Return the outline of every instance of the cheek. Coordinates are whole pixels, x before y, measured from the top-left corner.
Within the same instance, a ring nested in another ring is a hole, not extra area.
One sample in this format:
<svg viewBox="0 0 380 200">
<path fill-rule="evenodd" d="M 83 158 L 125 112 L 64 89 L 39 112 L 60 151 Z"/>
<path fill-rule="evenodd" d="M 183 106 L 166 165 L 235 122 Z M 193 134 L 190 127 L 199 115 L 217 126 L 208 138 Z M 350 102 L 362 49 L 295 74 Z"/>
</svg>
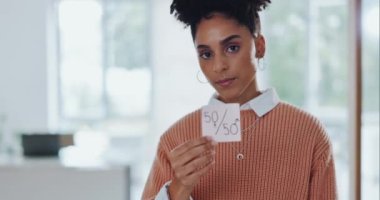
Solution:
<svg viewBox="0 0 380 200">
<path fill-rule="evenodd" d="M 251 65 L 249 66 L 247 65 L 243 67 L 240 71 L 240 76 L 243 84 L 246 84 L 246 82 L 250 82 L 254 77 L 255 75 L 255 71 L 253 66 Z"/>
<path fill-rule="evenodd" d="M 254 44 L 253 42 L 251 46 L 250 44 L 247 48 L 248 49 L 244 49 L 244 54 L 242 59 L 246 61 L 244 62 L 248 62 L 251 63 L 252 66 L 255 66 L 257 61 L 256 58 L 256 49 Z"/>
<path fill-rule="evenodd" d="M 236 56 L 234 60 L 234 64 L 235 64 L 238 66 L 249 66 L 254 67 L 256 62 L 255 55 L 256 50 L 254 47 L 254 45 L 246 45 L 248 46 L 244 46 Z"/>
<path fill-rule="evenodd" d="M 201 61 L 199 59 L 199 65 L 202 72 L 208 79 L 210 79 L 212 75 L 212 69 L 211 62 L 207 62 Z"/>
<path fill-rule="evenodd" d="M 199 64 L 200 68 L 202 71 L 203 72 L 207 72 L 205 71 L 209 68 L 208 67 L 207 63 L 203 62 L 199 60 Z"/>
<path fill-rule="evenodd" d="M 199 58 L 198 59 L 198 63 L 200 68 L 202 72 L 206 72 L 204 71 L 208 68 L 207 67 L 206 63 Z"/>
<path fill-rule="evenodd" d="M 252 45 L 250 51 L 247 53 L 247 57 L 249 58 L 247 58 L 251 63 L 254 67 L 256 64 L 256 50 L 255 45 Z"/>
<path fill-rule="evenodd" d="M 236 59 L 234 64 L 235 68 L 235 71 L 238 73 L 242 80 L 251 80 L 255 74 L 255 65 L 253 61 L 252 63 L 252 57 L 249 55 L 245 55 Z"/>
<path fill-rule="evenodd" d="M 244 72 L 248 72 L 252 70 L 254 70 L 255 66 L 254 60 L 252 56 L 250 54 L 246 53 L 247 54 L 241 54 L 241 55 L 236 57 L 231 64 L 240 71 Z"/>
</svg>

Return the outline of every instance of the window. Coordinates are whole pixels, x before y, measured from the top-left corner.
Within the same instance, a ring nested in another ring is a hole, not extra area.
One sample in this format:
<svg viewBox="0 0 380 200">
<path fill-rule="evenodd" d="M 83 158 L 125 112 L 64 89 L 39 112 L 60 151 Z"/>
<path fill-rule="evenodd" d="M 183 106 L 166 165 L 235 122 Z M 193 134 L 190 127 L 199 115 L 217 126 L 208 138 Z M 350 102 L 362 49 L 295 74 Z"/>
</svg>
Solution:
<svg viewBox="0 0 380 200">
<path fill-rule="evenodd" d="M 58 82 L 59 113 L 61 129 L 76 130 L 75 139 L 76 147 L 61 152 L 61 156 L 67 165 L 82 165 L 98 163 L 128 164 L 132 166 L 132 199 L 138 199 L 141 192 L 135 192 L 135 185 L 143 182 L 139 176 L 139 164 L 145 157 L 131 152 L 144 152 L 143 138 L 149 131 L 151 126 L 152 100 L 152 73 L 150 49 L 150 1 L 143 0 L 57 0 L 58 24 Z"/>
<path fill-rule="evenodd" d="M 95 121 L 122 118 L 145 120 L 149 117 L 151 100 L 152 84 L 149 49 L 150 42 L 148 33 L 148 11 L 149 7 L 147 1 L 141 0 L 130 0 L 126 1 L 118 0 L 103 1 L 93 0 L 60 0 L 58 6 L 59 16 L 59 70 L 60 111 L 61 117 L 66 120 L 79 121 Z"/>
<path fill-rule="evenodd" d="M 363 94 L 362 107 L 362 158 L 361 189 L 362 199 L 379 199 L 379 150 L 379 72 L 379 1 L 371 0 L 364 0 L 362 8 L 362 18 L 363 22 L 362 27 L 363 44 L 362 51 L 362 78 L 363 82 L 362 89 Z"/>
<path fill-rule="evenodd" d="M 267 78 L 270 85 L 274 86 L 283 100 L 288 101 L 301 107 L 315 115 L 323 122 L 332 141 L 337 175 L 337 183 L 340 199 L 348 199 L 349 179 L 349 143 L 348 120 L 347 116 L 348 112 L 348 73 L 348 1 L 344 0 L 322 1 L 311 0 L 307 1 L 293 0 L 273 3 L 265 13 L 263 23 L 268 45 L 268 56 L 264 64 L 268 69 L 263 72 Z"/>
</svg>

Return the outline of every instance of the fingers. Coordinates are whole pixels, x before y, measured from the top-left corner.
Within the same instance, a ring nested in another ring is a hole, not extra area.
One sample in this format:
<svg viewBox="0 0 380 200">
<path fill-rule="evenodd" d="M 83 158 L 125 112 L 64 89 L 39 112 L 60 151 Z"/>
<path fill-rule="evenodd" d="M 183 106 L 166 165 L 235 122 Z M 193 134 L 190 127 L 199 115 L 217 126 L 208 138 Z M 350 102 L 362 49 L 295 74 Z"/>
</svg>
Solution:
<svg viewBox="0 0 380 200">
<path fill-rule="evenodd" d="M 208 164 L 214 160 L 215 152 L 216 151 L 210 151 L 205 154 L 195 159 L 183 166 L 182 165 L 182 169 L 179 170 L 178 169 L 176 174 L 177 178 L 182 178 L 199 170 L 203 168 L 208 165 Z"/>
<path fill-rule="evenodd" d="M 182 178 L 182 183 L 185 185 L 194 185 L 199 181 L 200 177 L 201 177 L 209 171 L 214 166 L 215 162 L 215 160 L 210 160 L 207 165 L 204 167 L 198 170 L 191 174 L 190 174 L 184 178 Z"/>
<path fill-rule="evenodd" d="M 215 163 L 215 159 L 214 159 L 210 161 L 209 162 L 206 166 L 202 168 L 197 171 L 196 171 L 188 176 L 188 179 L 192 180 L 196 179 L 194 180 L 199 180 L 199 178 L 205 174 L 212 168 Z"/>
<path fill-rule="evenodd" d="M 211 141 L 207 138 L 202 138 L 194 140 L 185 143 L 178 148 L 174 150 L 169 154 L 169 158 L 171 165 L 174 170 L 177 170 L 188 163 L 189 162 L 206 153 L 215 150 L 215 147 L 216 143 Z M 184 150 L 186 150 L 185 152 L 181 154 L 182 153 L 178 153 Z"/>
<path fill-rule="evenodd" d="M 180 156 L 186 152 L 190 149 L 200 145 L 202 145 L 206 143 L 209 143 L 213 140 L 209 137 L 202 137 L 195 140 L 192 140 L 184 143 L 180 145 L 174 149 L 173 149 L 171 153 L 173 157 L 175 157 Z"/>
<path fill-rule="evenodd" d="M 200 177 L 208 171 L 212 167 L 215 160 L 215 149 L 216 143 L 211 138 L 205 137 L 186 142 L 180 145 L 174 149 L 169 153 L 169 159 L 170 163 L 175 175 L 176 180 L 177 180 L 184 186 L 188 187 L 188 186 L 192 187 L 198 182 Z"/>
<path fill-rule="evenodd" d="M 215 163 L 214 155 L 210 156 L 213 158 L 206 158 L 207 156 L 206 155 L 201 158 L 198 158 L 192 162 L 187 164 L 182 170 L 179 170 L 175 171 L 175 180 L 180 182 L 184 187 L 188 188 L 192 188 L 193 187 L 199 182 L 200 178 L 210 170 L 211 170 Z M 197 167 L 200 166 L 202 167 Z"/>
<path fill-rule="evenodd" d="M 207 143 L 200 145 L 188 150 L 186 153 L 187 154 L 182 154 L 178 159 L 178 163 L 179 165 L 183 165 L 200 156 L 203 154 L 213 151 L 215 151 L 215 144 L 211 143 Z"/>
</svg>

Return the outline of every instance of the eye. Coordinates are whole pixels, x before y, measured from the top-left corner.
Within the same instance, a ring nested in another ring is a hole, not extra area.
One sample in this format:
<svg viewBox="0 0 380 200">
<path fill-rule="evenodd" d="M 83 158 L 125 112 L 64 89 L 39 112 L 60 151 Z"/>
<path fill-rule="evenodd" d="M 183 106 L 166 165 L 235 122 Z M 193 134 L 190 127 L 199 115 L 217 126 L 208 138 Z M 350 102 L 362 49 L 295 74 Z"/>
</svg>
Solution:
<svg viewBox="0 0 380 200">
<path fill-rule="evenodd" d="M 227 47 L 226 50 L 227 52 L 232 53 L 238 52 L 240 48 L 240 46 L 236 45 L 231 45 Z"/>
<path fill-rule="evenodd" d="M 206 60 L 211 58 L 212 54 L 212 53 L 208 51 L 204 51 L 204 52 L 199 53 L 199 57 L 201 57 L 201 58 Z"/>
</svg>

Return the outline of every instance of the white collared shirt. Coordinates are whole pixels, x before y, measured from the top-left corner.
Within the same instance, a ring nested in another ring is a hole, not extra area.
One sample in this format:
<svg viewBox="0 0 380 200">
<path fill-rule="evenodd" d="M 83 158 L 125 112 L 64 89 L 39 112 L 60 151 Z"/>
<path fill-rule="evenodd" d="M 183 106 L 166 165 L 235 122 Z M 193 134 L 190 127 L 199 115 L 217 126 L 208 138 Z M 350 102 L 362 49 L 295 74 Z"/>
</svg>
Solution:
<svg viewBox="0 0 380 200">
<path fill-rule="evenodd" d="M 240 106 L 240 110 L 247 110 L 251 109 L 260 117 L 264 116 L 266 114 L 272 110 L 273 108 L 277 106 L 280 101 L 280 100 L 274 88 L 270 88 L 263 91 L 262 91 L 260 95 L 252 99 L 244 104 Z M 208 105 L 212 105 L 225 104 L 225 103 L 217 99 L 217 94 L 214 94 L 209 101 Z"/>
<path fill-rule="evenodd" d="M 246 103 L 240 106 L 240 110 L 247 110 L 251 109 L 255 112 L 258 117 L 261 117 L 268 113 L 272 110 L 279 104 L 280 100 L 274 88 L 270 88 L 263 91 L 262 91 L 260 95 L 252 99 Z M 156 200 L 169 200 L 168 192 L 167 189 L 171 182 L 172 181 L 167 181 L 164 185 L 160 190 L 155 199 Z M 217 99 L 218 95 L 214 94 L 209 101 L 208 105 L 212 105 L 225 104 L 225 103 Z M 190 200 L 194 198 L 190 197 Z"/>
</svg>

